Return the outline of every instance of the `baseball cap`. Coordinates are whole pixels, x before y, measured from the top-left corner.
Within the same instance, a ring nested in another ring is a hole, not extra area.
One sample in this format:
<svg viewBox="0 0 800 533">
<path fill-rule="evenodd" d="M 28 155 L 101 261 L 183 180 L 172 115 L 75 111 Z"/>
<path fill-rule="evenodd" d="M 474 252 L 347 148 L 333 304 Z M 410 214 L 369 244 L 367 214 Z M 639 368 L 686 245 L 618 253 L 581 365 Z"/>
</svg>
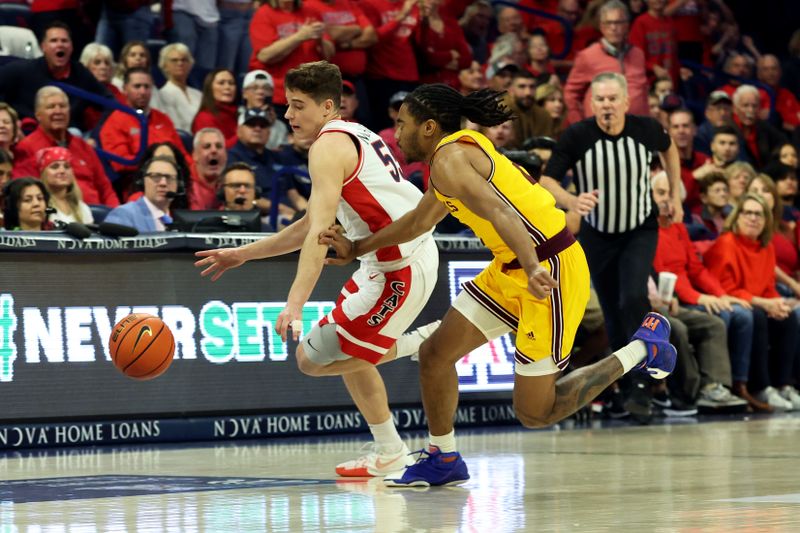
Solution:
<svg viewBox="0 0 800 533">
<path fill-rule="evenodd" d="M 272 76 L 268 72 L 264 70 L 254 70 L 247 73 L 244 78 L 242 87 L 246 88 L 255 83 L 262 83 L 271 87 L 274 88 L 274 84 Z"/>
<path fill-rule="evenodd" d="M 355 87 L 353 83 L 347 80 L 343 80 L 342 83 L 342 90 L 344 94 L 352 95 L 356 93 L 356 91 Z"/>
<path fill-rule="evenodd" d="M 394 106 L 398 108 L 400 107 L 409 93 L 406 91 L 398 91 L 392 95 L 389 102 L 390 106 Z"/>
<path fill-rule="evenodd" d="M 248 108 L 240 115 L 239 122 L 240 125 L 247 124 L 251 124 L 259 122 L 266 126 L 270 126 L 272 123 L 269 116 L 265 110 L 260 108 Z"/>
<path fill-rule="evenodd" d="M 662 99 L 660 103 L 660 109 L 664 111 L 671 112 L 677 109 L 684 107 L 684 103 L 682 98 L 678 95 L 674 93 L 667 93 Z"/>
<path fill-rule="evenodd" d="M 730 96 L 725 91 L 719 90 L 715 90 L 709 95 L 707 104 L 714 105 L 719 103 L 724 102 L 732 104 L 732 100 Z"/>
</svg>

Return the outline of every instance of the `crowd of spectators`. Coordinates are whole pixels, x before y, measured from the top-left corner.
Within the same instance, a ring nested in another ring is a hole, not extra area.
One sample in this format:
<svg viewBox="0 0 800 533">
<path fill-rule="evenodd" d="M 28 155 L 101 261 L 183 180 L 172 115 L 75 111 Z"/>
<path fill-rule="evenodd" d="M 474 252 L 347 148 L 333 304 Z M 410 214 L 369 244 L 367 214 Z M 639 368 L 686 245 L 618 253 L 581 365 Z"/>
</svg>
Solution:
<svg viewBox="0 0 800 533">
<path fill-rule="evenodd" d="M 664 301 L 652 290 L 648 305 L 670 315 L 680 356 L 679 370 L 667 385 L 653 385 L 652 405 L 667 414 L 691 414 L 695 408 L 734 411 L 744 406 L 761 411 L 800 409 L 800 306 L 800 240 L 797 167 L 800 136 L 800 29 L 787 39 L 787 49 L 762 52 L 757 36 L 743 35 L 734 12 L 724 0 L 519 0 L 519 7 L 493 5 L 485 0 L 89 0 L 29 0 L 17 2 L 31 7 L 24 28 L 3 28 L 0 40 L 0 181 L 5 229 L 39 231 L 74 222 L 90 223 L 98 217 L 145 231 L 168 231 L 173 210 L 259 210 L 266 230 L 280 230 L 304 214 L 311 187 L 306 165 L 308 146 L 294 139 L 285 121 L 284 75 L 292 68 L 306 61 L 330 60 L 343 72 L 342 116 L 378 131 L 398 161 L 404 177 L 423 189 L 427 186 L 427 166 L 406 162 L 394 139 L 396 117 L 405 95 L 420 83 L 447 83 L 465 94 L 486 87 L 503 91 L 516 119 L 482 131 L 499 149 L 529 154 L 537 172 L 545 172 L 552 147 L 569 127 L 593 116 L 591 82 L 599 73 L 616 72 L 625 76 L 630 114 L 653 117 L 666 129 L 680 157 L 684 221 L 659 220 L 655 260 L 643 269 L 678 274 L 674 300 Z M 603 321 L 589 320 L 599 308 L 594 303 L 579 337 L 580 362 L 605 351 Z M 671 194 L 669 182 L 658 176 L 659 156 L 647 155 L 653 170 L 653 210 Z M 624 386 L 611 388 L 606 405 L 612 416 L 625 415 Z M 462 232 L 464 226 L 443 223 L 439 232 Z M 640 420 L 647 420 L 649 410 L 636 410 Z M 570 188 L 569 172 L 560 183 Z"/>
</svg>

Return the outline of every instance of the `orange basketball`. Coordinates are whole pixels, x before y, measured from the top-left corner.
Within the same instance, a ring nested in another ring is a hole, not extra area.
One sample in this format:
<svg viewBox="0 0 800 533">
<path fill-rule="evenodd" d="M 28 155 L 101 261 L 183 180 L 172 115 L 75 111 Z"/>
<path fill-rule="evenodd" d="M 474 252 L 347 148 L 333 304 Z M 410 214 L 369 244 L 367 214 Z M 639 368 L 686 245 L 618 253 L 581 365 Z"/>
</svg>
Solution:
<svg viewBox="0 0 800 533">
<path fill-rule="evenodd" d="M 142 380 L 146 380 L 154 378 L 165 372 L 172 362 L 175 346 L 173 334 L 163 321 L 158 317 L 147 314 L 130 314 L 115 325 L 109 340 L 109 352 L 114 364 L 122 373 L 131 378 Z"/>
</svg>

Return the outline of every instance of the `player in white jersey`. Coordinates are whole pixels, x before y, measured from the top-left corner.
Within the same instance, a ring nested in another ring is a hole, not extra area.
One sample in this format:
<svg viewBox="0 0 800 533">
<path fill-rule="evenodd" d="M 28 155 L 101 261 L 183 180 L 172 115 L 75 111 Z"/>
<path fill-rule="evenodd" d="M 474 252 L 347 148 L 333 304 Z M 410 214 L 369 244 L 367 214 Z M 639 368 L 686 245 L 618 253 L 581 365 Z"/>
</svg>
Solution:
<svg viewBox="0 0 800 533">
<path fill-rule="evenodd" d="M 319 235 L 338 220 L 352 240 L 364 238 L 399 218 L 418 204 L 422 194 L 401 175 L 398 164 L 378 135 L 360 125 L 342 121 L 339 116 L 342 83 L 339 68 L 325 61 L 304 64 L 288 72 L 285 81 L 288 109 L 285 116 L 298 140 L 314 140 L 309 152 L 309 170 L 312 182 L 312 189 L 306 216 L 282 231 L 245 246 L 197 252 L 197 266 L 214 281 L 226 271 L 250 260 L 276 256 L 301 249 L 298 268 L 284 308 L 274 325 L 285 341 L 289 335 L 298 340 L 303 308 L 319 279 L 328 247 L 318 243 Z M 438 253 L 430 231 L 410 242 L 379 249 L 360 258 L 361 266 L 343 288 L 335 308 L 308 332 L 295 352 L 300 371 L 312 376 L 342 375 L 348 390 L 368 424 L 375 440 L 371 452 L 360 458 L 337 466 L 336 472 L 344 476 L 382 476 L 413 463 L 408 449 L 398 434 L 390 413 L 385 385 L 375 365 L 415 354 L 423 340 L 432 333 L 438 323 L 428 325 L 404 335 L 429 298 L 437 279 Z"/>
</svg>

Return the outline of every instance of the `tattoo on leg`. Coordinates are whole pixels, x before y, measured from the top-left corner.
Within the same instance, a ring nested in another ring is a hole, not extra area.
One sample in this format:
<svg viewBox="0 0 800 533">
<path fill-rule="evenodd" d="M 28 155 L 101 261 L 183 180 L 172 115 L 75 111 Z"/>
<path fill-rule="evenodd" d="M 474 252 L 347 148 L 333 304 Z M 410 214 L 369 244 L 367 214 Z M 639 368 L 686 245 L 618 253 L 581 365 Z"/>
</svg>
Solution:
<svg viewBox="0 0 800 533">
<path fill-rule="evenodd" d="M 556 396 L 551 415 L 551 423 L 557 422 L 572 414 L 591 401 L 616 380 L 623 375 L 622 366 L 615 357 L 608 357 L 590 366 L 576 370 L 559 380 L 556 384 Z"/>
</svg>

